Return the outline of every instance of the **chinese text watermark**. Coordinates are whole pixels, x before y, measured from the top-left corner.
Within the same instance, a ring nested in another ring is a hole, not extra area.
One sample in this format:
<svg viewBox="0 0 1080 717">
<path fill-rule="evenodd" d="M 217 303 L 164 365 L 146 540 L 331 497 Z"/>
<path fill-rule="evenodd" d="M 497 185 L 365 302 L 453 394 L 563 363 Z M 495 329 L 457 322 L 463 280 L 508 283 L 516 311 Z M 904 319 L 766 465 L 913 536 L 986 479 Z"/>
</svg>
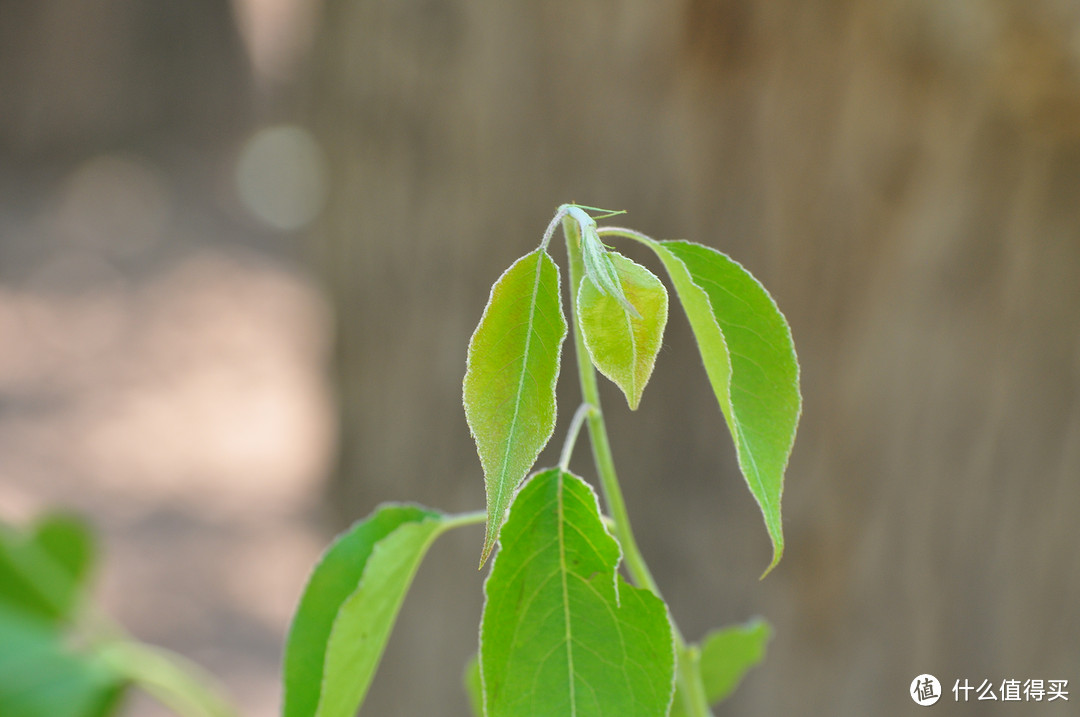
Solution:
<svg viewBox="0 0 1080 717">
<path fill-rule="evenodd" d="M 951 690 L 955 702 L 984 701 L 1019 702 L 1042 702 L 1069 701 L 1068 679 L 1033 678 L 1019 679 L 1009 678 L 996 682 L 986 679 L 973 681 L 968 678 L 959 678 L 954 681 Z M 936 703 L 942 696 L 942 685 L 935 676 L 928 674 L 921 674 L 911 681 L 909 693 L 914 702 L 922 706 L 928 706 Z"/>
</svg>

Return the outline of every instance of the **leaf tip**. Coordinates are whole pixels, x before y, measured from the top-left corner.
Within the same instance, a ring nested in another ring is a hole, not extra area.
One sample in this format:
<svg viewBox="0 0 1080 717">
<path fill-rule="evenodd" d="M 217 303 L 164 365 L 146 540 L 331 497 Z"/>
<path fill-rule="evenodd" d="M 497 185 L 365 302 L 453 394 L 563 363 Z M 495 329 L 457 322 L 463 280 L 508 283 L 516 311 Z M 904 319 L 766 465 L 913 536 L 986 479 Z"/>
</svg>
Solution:
<svg viewBox="0 0 1080 717">
<path fill-rule="evenodd" d="M 778 564 L 782 557 L 784 549 L 782 541 L 778 543 L 774 544 L 773 558 L 771 562 L 760 576 L 758 580 L 764 580 L 765 577 L 769 575 Z"/>
<path fill-rule="evenodd" d="M 485 526 L 485 537 L 478 570 L 483 569 L 494 550 L 502 524 L 502 520 L 496 522 L 494 516 L 489 515 L 488 519 Z"/>
</svg>

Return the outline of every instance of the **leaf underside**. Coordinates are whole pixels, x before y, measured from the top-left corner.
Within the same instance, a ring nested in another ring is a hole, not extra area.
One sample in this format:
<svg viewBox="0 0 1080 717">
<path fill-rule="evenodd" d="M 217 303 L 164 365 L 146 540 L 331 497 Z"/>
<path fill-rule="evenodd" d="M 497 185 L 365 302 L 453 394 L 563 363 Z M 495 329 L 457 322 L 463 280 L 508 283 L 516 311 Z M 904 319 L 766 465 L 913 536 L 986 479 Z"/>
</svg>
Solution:
<svg viewBox="0 0 1080 717">
<path fill-rule="evenodd" d="M 485 562 L 494 545 L 517 486 L 527 474 L 554 431 L 556 414 L 555 387 L 558 375 L 562 344 L 568 331 L 562 309 L 558 268 L 543 249 L 537 249 L 514 263 L 495 283 L 483 315 L 470 343 L 463 387 L 463 401 L 469 426 L 476 443 L 484 472 L 487 501 L 487 525 L 481 565 Z"/>
<path fill-rule="evenodd" d="M 629 585 L 615 570 L 620 557 L 618 545 L 601 522 L 595 493 L 580 478 L 553 468 L 533 476 L 520 490 L 500 537 L 500 549 L 485 586 L 486 600 L 481 628 L 480 664 L 486 717 L 527 717 L 545 715 L 573 715 L 652 716 L 666 714 L 672 696 L 675 663 L 672 631 L 664 604 L 652 593 Z"/>
</svg>

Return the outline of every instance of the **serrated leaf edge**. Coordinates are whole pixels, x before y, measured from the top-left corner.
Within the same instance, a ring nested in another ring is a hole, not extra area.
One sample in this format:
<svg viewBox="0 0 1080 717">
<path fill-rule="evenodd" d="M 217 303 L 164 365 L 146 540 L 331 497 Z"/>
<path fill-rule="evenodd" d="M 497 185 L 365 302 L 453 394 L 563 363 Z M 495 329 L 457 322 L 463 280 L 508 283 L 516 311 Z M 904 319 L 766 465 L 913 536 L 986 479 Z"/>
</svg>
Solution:
<svg viewBox="0 0 1080 717">
<path fill-rule="evenodd" d="M 544 248 L 540 247 L 512 262 L 493 283 L 484 310 L 468 344 L 466 366 L 472 367 L 474 352 L 474 339 L 487 318 L 493 304 L 496 287 L 519 262 L 534 254 L 538 256 L 536 273 L 533 285 L 533 293 L 530 305 L 529 330 L 523 355 L 527 355 L 532 337 L 532 325 L 544 260 L 550 261 L 555 270 L 556 280 L 556 294 L 564 331 L 556 345 L 555 368 L 550 387 L 553 398 L 552 419 L 545 439 L 532 457 L 533 464 L 554 433 L 558 412 L 556 387 L 561 370 L 562 359 L 561 354 L 567 333 L 567 324 L 562 304 L 561 273 L 557 263 L 553 261 Z M 485 525 L 484 546 L 479 567 L 482 568 L 493 550 L 498 538 L 498 533 L 510 510 L 516 491 L 498 518 L 495 530 L 491 526 L 491 515 Z M 470 433 L 479 452 L 479 441 L 468 410 L 465 411 Z M 468 369 L 462 388 L 463 404 L 468 405 L 465 391 L 468 375 Z M 518 396 L 520 396 L 526 372 L 524 369 L 519 380 Z M 499 492 L 495 505 L 502 498 L 503 482 L 499 481 Z M 516 407 L 511 429 L 516 422 L 519 407 Z M 509 455 L 507 450 L 504 460 L 503 471 Z M 521 485 L 523 479 L 516 484 Z"/>
<path fill-rule="evenodd" d="M 647 268 L 616 252 L 616 254 L 634 266 L 647 272 L 656 279 L 664 294 L 664 311 L 663 320 L 660 324 L 659 334 L 661 341 L 668 321 L 669 299 L 666 289 L 661 281 Z M 622 389 L 617 380 L 600 366 L 597 360 L 591 336 L 582 323 L 582 335 L 593 366 L 603 375 Z M 637 374 L 633 367 L 630 372 L 634 385 L 630 394 L 623 393 L 631 410 L 636 410 L 644 390 L 644 383 L 640 388 L 636 385 L 637 379 Z M 637 356 L 639 350 L 633 324 L 634 318 L 623 306 L 623 313 L 633 350 L 633 356 Z M 581 298 L 584 287 L 586 281 L 591 281 L 594 287 L 601 293 L 606 293 L 586 274 L 582 278 L 574 298 L 578 317 L 583 315 L 581 303 Z M 639 320 L 644 318 L 627 298 L 627 302 L 633 310 Z M 646 385 L 653 372 L 650 367 L 649 375 L 645 379 Z M 631 395 L 636 395 L 637 401 L 631 401 Z M 652 364 L 654 368 L 656 356 L 654 355 Z M 609 259 L 613 269 L 615 263 Z"/>
<path fill-rule="evenodd" d="M 599 498 L 594 486 L 569 471 L 564 471 L 557 467 L 548 467 L 533 472 L 517 487 L 507 512 L 511 510 L 518 496 L 527 485 L 538 476 L 553 470 L 560 470 L 560 473 L 573 476 L 587 486 L 594 503 L 599 521 L 604 531 L 613 541 L 617 549 L 617 557 L 612 574 L 613 587 L 617 608 L 621 607 L 621 593 L 619 581 L 619 567 L 624 557 L 622 547 L 617 538 L 611 531 L 604 517 Z M 667 616 L 670 649 L 674 668 L 672 672 L 669 688 L 668 710 L 670 710 L 675 694 L 678 672 L 678 654 L 675 637 L 675 628 L 667 603 L 661 598 L 649 592 L 664 605 Z M 487 688 L 483 666 L 483 616 L 478 631 L 478 649 L 476 656 L 479 665 L 482 715 L 487 716 Z M 484 605 L 481 612 L 482 617 L 487 606 L 488 596 L 488 585 L 495 568 L 495 561 L 492 566 L 485 578 L 482 590 L 484 597 Z M 497 552 L 494 560 L 498 560 L 501 550 Z"/>
<path fill-rule="evenodd" d="M 668 248 L 669 244 L 677 243 L 701 247 L 720 255 L 739 268 L 762 290 L 782 321 L 796 369 L 795 382 L 798 399 L 795 418 L 787 443 L 781 475 L 786 473 L 802 408 L 801 392 L 797 389 L 801 384 L 801 370 L 795 353 L 789 324 L 770 293 L 759 280 L 740 263 L 725 253 L 701 243 L 684 240 L 672 240 L 658 241 L 635 233 L 632 237 L 650 247 L 659 257 L 670 275 L 671 271 L 667 264 L 667 260 L 676 261 L 680 265 L 688 282 L 700 293 L 710 310 L 708 319 L 716 330 L 727 357 L 727 379 L 723 388 L 723 398 L 717 397 L 731 431 L 740 469 L 748 462 L 753 466 L 755 481 L 766 503 L 751 489 L 752 495 L 762 511 L 773 547 L 773 559 L 762 574 L 762 579 L 779 563 L 784 551 L 784 544 L 782 524 L 782 497 L 785 484 L 782 480 L 777 498 L 776 512 L 777 516 L 775 537 L 765 508 L 772 508 L 773 502 L 762 488 L 759 471 L 753 458 L 745 448 L 746 441 L 731 398 L 730 391 L 733 369 L 726 337 L 716 318 L 716 313 L 707 291 L 695 281 L 689 268 L 684 261 Z M 750 479 L 745 470 L 740 470 L 749 484 Z M 677 284 L 675 293 L 679 295 Z"/>
</svg>

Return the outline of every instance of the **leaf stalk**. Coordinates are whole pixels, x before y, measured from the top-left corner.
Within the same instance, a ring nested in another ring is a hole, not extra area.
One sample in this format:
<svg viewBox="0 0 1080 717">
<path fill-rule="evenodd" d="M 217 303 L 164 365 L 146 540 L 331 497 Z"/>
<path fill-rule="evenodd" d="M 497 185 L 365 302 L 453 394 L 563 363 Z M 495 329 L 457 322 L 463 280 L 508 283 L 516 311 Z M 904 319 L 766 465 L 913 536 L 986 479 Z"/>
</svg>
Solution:
<svg viewBox="0 0 1080 717">
<path fill-rule="evenodd" d="M 582 403 L 578 408 L 573 417 L 568 432 L 567 437 L 560 456 L 559 467 L 563 472 L 569 472 L 569 464 L 575 444 L 581 428 L 586 418 L 594 409 L 592 405 L 588 403 Z"/>
<path fill-rule="evenodd" d="M 583 401 L 592 408 L 587 412 L 587 422 L 594 459 L 602 491 L 610 514 L 615 524 L 615 533 L 624 555 L 624 559 L 631 577 L 639 587 L 645 587 L 659 597 L 660 591 L 640 552 L 632 532 L 621 488 L 619 484 L 601 407 L 597 378 L 585 345 L 574 296 L 584 274 L 584 267 L 578 223 L 569 217 L 563 219 L 563 229 L 567 244 L 571 295 L 570 308 L 574 331 L 575 351 Z"/>
<path fill-rule="evenodd" d="M 623 496 L 618 480 L 600 401 L 597 376 L 585 347 L 583 332 L 578 319 L 575 294 L 585 273 L 578 223 L 569 216 L 564 216 L 562 222 L 567 245 L 571 298 L 570 305 L 579 377 L 584 404 L 590 406 L 587 417 L 590 440 L 600 484 L 614 527 L 615 535 L 622 549 L 627 569 L 633 581 L 640 587 L 645 587 L 662 600 L 662 595 L 636 543 Z M 692 717 L 712 717 L 701 680 L 698 664 L 694 657 L 696 647 L 688 646 L 677 625 L 672 621 L 677 661 L 676 681 L 678 686 L 677 696 L 682 698 L 685 712 Z M 637 239 L 646 236 L 632 230 L 600 228 L 598 234 L 608 233 Z"/>
</svg>

